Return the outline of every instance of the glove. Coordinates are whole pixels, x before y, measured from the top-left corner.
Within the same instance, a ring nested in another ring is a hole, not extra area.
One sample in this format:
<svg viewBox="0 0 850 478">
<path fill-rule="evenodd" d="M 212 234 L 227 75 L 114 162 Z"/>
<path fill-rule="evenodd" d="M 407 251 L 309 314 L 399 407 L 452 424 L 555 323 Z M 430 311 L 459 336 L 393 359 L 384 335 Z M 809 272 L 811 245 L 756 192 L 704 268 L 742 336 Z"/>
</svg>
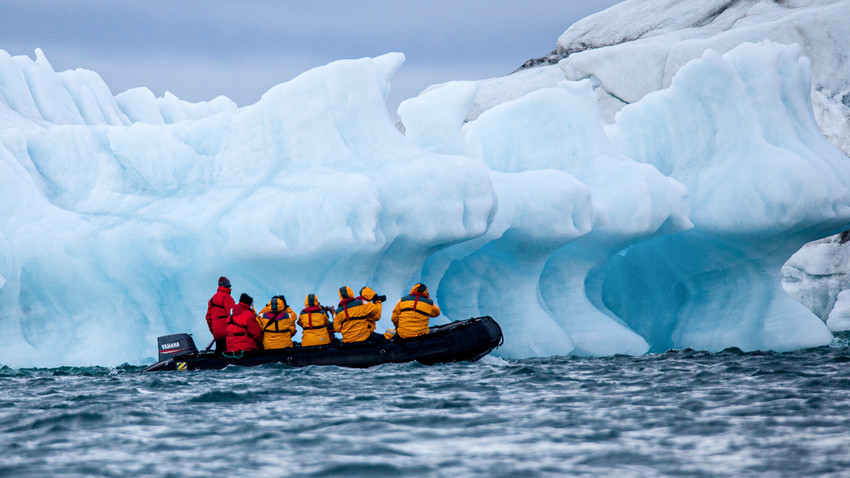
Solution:
<svg viewBox="0 0 850 478">
<path fill-rule="evenodd" d="M 374 303 L 381 302 L 385 302 L 387 299 L 388 298 L 384 295 L 377 295 L 373 297 L 372 302 Z"/>
</svg>

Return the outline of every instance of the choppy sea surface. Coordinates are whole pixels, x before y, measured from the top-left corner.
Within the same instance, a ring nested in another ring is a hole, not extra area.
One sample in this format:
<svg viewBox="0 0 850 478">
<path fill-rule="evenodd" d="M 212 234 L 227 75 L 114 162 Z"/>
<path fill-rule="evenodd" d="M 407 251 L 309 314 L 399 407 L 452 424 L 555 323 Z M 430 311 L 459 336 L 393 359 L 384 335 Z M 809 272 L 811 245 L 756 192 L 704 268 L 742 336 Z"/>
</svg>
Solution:
<svg viewBox="0 0 850 478">
<path fill-rule="evenodd" d="M 567 476 L 850 476 L 850 339 L 840 335 L 831 346 L 788 353 L 699 352 L 688 350 L 634 357 L 586 358 L 565 357 L 514 361 L 488 357 L 479 362 L 438 365 L 393 364 L 362 370 L 331 367 L 288 368 L 284 366 L 232 367 L 219 371 L 140 373 L 142 367 L 30 369 L 0 368 L 0 476 L 429 476 L 462 477 Z"/>
</svg>

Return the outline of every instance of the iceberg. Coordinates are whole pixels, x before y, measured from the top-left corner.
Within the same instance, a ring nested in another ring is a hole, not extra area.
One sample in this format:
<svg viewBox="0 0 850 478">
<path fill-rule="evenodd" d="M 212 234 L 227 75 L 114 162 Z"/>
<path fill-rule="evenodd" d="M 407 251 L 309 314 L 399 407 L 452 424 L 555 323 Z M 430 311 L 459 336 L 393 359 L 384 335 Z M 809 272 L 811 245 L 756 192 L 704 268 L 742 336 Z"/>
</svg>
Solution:
<svg viewBox="0 0 850 478">
<path fill-rule="evenodd" d="M 431 249 L 483 235 L 495 211 L 496 199 L 486 166 L 468 157 L 431 154 L 407 142 L 390 121 L 385 105 L 391 75 L 404 59 L 399 53 L 373 59 L 345 60 L 308 72 L 267 92 L 257 104 L 173 123 L 135 122 L 126 125 L 80 124 L 79 115 L 51 116 L 62 124 L 46 121 L 41 109 L 3 109 L 7 115 L 23 118 L 0 131 L 0 187 L 2 275 L 7 281 L 0 293 L 0 328 L 7 338 L 0 363 L 16 365 L 135 363 L 150 355 L 156 336 L 172 330 L 186 330 L 205 337 L 204 306 L 219 274 L 229 275 L 237 292 L 247 291 L 259 301 L 283 292 L 296 307 L 307 293 L 316 292 L 329 303 L 342 283 L 357 289 L 366 283 L 387 293 L 412 280 Z M 13 65 L 40 62 L 47 65 L 40 55 L 35 62 L 17 56 Z M 132 109 L 140 111 L 151 102 L 141 96 Z M 99 104 L 116 105 L 123 114 L 122 103 L 104 98 Z M 47 66 L 38 70 L 47 77 L 58 76 Z M 73 101 L 64 106 L 73 113 Z"/>
<path fill-rule="evenodd" d="M 296 309 L 308 292 L 327 303 L 335 302 L 337 287 L 369 285 L 392 299 L 423 280 L 445 314 L 440 322 L 488 314 L 500 322 L 507 338 L 498 353 L 506 357 L 638 354 L 675 347 L 787 350 L 830 343 L 827 325 L 781 290 L 780 266 L 805 242 L 838 232 L 850 223 L 850 163 L 817 129 L 809 91 L 810 64 L 799 47 L 765 42 L 742 45 L 722 54 L 710 50 L 681 68 L 668 86 L 622 109 L 611 126 L 601 121 L 593 80 L 561 81 L 549 87 L 524 89 L 467 121 L 482 85 L 457 81 L 405 101 L 398 109 L 407 133 L 397 130 L 385 107 L 392 76 L 405 59 L 401 53 L 329 63 L 272 88 L 255 104 L 238 108 L 225 99 L 197 105 L 136 90 L 114 96 L 93 71 L 54 72 L 41 51 L 32 58 L 0 56 L 0 331 L 6 339 L 0 363 L 15 367 L 147 362 L 157 335 L 188 330 L 202 342 L 210 338 L 202 313 L 220 275 L 229 276 L 235 293 L 248 292 L 260 303 L 281 292 Z M 386 313 L 378 327 L 390 326 Z"/>
<path fill-rule="evenodd" d="M 724 53 L 744 42 L 757 42 L 767 39 L 775 42 L 799 45 L 811 62 L 811 94 L 816 120 L 823 134 L 846 155 L 850 155 L 850 64 L 846 60 L 846 52 L 850 46 L 845 30 L 850 17 L 850 4 L 839 0 L 790 1 L 778 2 L 767 0 L 730 2 L 722 0 L 680 2 L 665 0 L 653 2 L 652 8 L 637 0 L 628 0 L 575 23 L 560 36 L 554 51 L 545 57 L 530 61 L 529 65 L 552 64 L 544 68 L 561 70 L 568 79 L 590 78 L 599 86 L 596 90 L 602 116 L 610 124 L 619 110 L 649 93 L 667 87 L 682 65 L 699 56 L 708 48 Z M 835 301 L 839 292 L 850 287 L 850 283 L 844 275 L 831 273 L 827 262 L 833 255 L 830 247 L 813 244 L 807 246 L 783 268 L 783 287 L 825 321 Z M 483 97 L 475 101 L 485 107 L 493 104 L 492 98 Z M 801 257 L 808 258 L 808 265 L 800 269 Z M 816 264 L 827 265 L 823 270 L 814 270 Z"/>
<path fill-rule="evenodd" d="M 539 90 L 493 107 L 465 125 L 468 155 L 483 158 L 495 170 L 524 170 L 555 165 L 569 171 L 591 188 L 593 201 L 609 220 L 551 255 L 539 278 L 539 297 L 574 342 L 584 328 L 592 345 L 577 346 L 571 353 L 598 355 L 635 352 L 619 337 L 615 347 L 600 347 L 600 339 L 618 330 L 617 322 L 638 333 L 654 351 L 685 347 L 713 350 L 734 346 L 747 350 L 763 349 L 784 350 L 827 343 L 832 339 L 823 323 L 783 291 L 780 279 L 781 264 L 806 242 L 845 229 L 850 212 L 850 162 L 822 136 L 814 120 L 809 93 L 810 64 L 798 47 L 767 43 L 742 45 L 722 56 L 711 50 L 681 69 L 669 88 L 653 93 L 618 113 L 615 124 L 594 135 L 599 123 L 590 82 L 560 82 L 560 88 Z M 616 165 L 588 153 L 587 144 L 625 159 Z M 615 326 L 592 327 L 593 317 L 609 316 Z M 444 94 L 433 88 L 415 100 L 420 103 L 430 96 L 438 103 Z M 584 90 L 580 98 L 556 100 L 572 91 Z M 633 165 L 653 165 L 643 178 Z"/>
<path fill-rule="evenodd" d="M 558 39 L 555 50 L 545 57 L 528 61 L 526 65 L 545 65 L 528 69 L 532 70 L 559 70 L 567 80 L 590 79 L 599 86 L 596 90 L 601 116 L 609 123 L 614 122 L 614 115 L 626 105 L 636 102 L 649 93 L 668 87 L 681 67 L 710 49 L 723 54 L 743 43 L 767 40 L 777 43 L 799 45 L 811 61 L 812 97 L 817 122 L 825 136 L 846 155 L 850 155 L 850 62 L 846 62 L 846 52 L 850 47 L 850 38 L 845 33 L 850 17 L 850 4 L 841 0 L 794 0 L 786 1 L 760 0 L 746 1 L 708 0 L 702 1 L 657 0 L 649 4 L 642 0 L 627 0 L 572 24 Z M 495 104 L 491 95 L 481 95 L 475 102 L 483 109 Z M 512 75 L 493 82 L 514 83 Z M 540 72 L 533 74 L 540 79 L 545 75 Z M 488 84 L 488 90 L 499 86 Z"/>
<path fill-rule="evenodd" d="M 828 316 L 827 325 L 831 331 L 843 331 L 850 330 L 850 290 L 843 290 L 838 294 L 836 303 L 834 307 Z"/>
<path fill-rule="evenodd" d="M 798 251 L 781 268 L 783 288 L 793 297 L 805 305 L 829 325 L 828 321 L 842 291 L 850 290 L 850 241 L 850 232 L 846 231 L 841 234 L 824 239 L 811 242 Z"/>
</svg>

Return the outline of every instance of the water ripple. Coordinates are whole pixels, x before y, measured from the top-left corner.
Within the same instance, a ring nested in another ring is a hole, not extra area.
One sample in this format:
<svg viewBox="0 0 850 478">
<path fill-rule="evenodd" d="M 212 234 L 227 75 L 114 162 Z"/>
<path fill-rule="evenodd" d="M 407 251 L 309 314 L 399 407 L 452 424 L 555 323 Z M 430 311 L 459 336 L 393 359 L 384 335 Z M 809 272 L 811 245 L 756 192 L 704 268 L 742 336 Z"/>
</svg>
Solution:
<svg viewBox="0 0 850 478">
<path fill-rule="evenodd" d="M 260 476 L 689 476 L 843 476 L 850 463 L 850 347 L 849 335 L 840 337 L 831 346 L 790 353 L 747 353 L 732 348 L 715 354 L 687 349 L 636 357 L 579 358 L 565 357 L 512 361 L 490 357 L 481 362 L 438 365 L 389 364 L 365 370 L 324 367 L 292 368 L 280 365 L 181 373 L 142 374 L 139 367 L 64 367 L 56 369 L 0 369 L 0 476 L 205 476 L 226 474 Z"/>
</svg>

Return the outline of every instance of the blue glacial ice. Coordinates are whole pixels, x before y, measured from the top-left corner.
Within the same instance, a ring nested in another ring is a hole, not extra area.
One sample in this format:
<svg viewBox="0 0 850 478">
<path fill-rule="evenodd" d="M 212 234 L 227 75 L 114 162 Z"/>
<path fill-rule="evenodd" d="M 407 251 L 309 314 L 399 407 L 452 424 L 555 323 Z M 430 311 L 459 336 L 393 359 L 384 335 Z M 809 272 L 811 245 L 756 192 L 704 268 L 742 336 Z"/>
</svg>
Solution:
<svg viewBox="0 0 850 478">
<path fill-rule="evenodd" d="M 255 104 L 239 108 L 224 97 L 198 105 L 137 89 L 114 96 L 96 73 L 83 70 L 55 73 L 40 51 L 35 59 L 0 55 L 0 331 L 6 339 L 0 362 L 11 366 L 140 363 L 152 355 L 157 335 L 189 330 L 203 344 L 210 338 L 202 315 L 219 275 L 228 275 L 237 293 L 248 292 L 259 302 L 281 292 L 296 306 L 313 291 L 326 303 L 335 303 L 337 287 L 370 285 L 393 300 L 414 282 L 425 280 L 444 313 L 439 322 L 488 313 L 502 324 L 507 340 L 497 353 L 508 357 L 633 354 L 678 347 L 786 350 L 829 343 L 831 335 L 823 322 L 781 290 L 780 267 L 802 244 L 838 231 L 850 222 L 850 164 L 817 130 L 809 97 L 809 64 L 796 46 L 747 43 L 722 55 L 710 51 L 683 67 L 669 86 L 623 109 L 612 126 L 602 126 L 591 81 L 569 82 L 520 94 L 465 122 L 480 86 L 474 82 L 455 82 L 411 98 L 398 108 L 407 135 L 396 130 L 384 106 L 392 77 L 404 60 L 402 53 L 334 62 L 272 88 Z M 387 313 L 378 327 L 390 325 Z"/>
</svg>

